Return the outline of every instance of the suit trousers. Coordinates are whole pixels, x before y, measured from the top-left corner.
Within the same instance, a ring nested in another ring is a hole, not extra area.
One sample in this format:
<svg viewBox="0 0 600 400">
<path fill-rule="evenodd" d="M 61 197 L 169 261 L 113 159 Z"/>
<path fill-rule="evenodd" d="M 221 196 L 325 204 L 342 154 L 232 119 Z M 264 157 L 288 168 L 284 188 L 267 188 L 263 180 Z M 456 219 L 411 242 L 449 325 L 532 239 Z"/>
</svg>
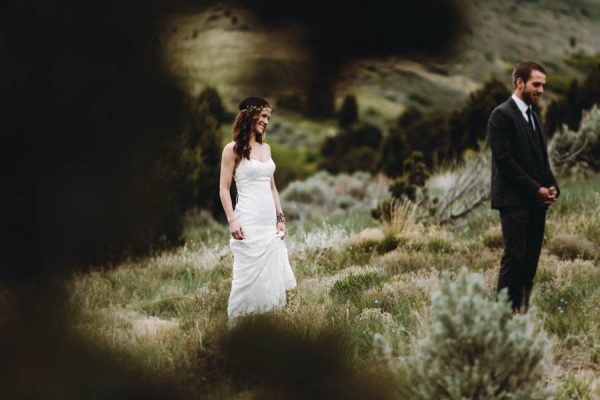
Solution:
<svg viewBox="0 0 600 400">
<path fill-rule="evenodd" d="M 502 257 L 497 287 L 498 292 L 504 288 L 508 288 L 508 295 L 514 311 L 518 311 L 522 307 L 527 311 L 530 296 L 541 250 L 544 236 L 546 209 L 540 206 L 528 208 L 515 208 L 509 207 L 500 209 L 500 214 L 504 246 L 504 253 Z"/>
</svg>

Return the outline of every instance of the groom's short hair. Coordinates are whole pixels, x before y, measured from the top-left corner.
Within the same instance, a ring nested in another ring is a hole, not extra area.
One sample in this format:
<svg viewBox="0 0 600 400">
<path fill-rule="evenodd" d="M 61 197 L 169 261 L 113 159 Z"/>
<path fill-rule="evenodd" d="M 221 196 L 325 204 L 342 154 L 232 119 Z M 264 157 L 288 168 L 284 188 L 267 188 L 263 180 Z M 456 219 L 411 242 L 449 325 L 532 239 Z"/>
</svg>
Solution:
<svg viewBox="0 0 600 400">
<path fill-rule="evenodd" d="M 539 64 L 533 61 L 524 61 L 517 64 L 513 70 L 512 74 L 513 82 L 515 89 L 517 85 L 517 78 L 521 78 L 525 84 L 530 77 L 532 71 L 535 70 L 542 72 L 543 74 L 547 74 L 546 73 L 545 69 Z"/>
</svg>

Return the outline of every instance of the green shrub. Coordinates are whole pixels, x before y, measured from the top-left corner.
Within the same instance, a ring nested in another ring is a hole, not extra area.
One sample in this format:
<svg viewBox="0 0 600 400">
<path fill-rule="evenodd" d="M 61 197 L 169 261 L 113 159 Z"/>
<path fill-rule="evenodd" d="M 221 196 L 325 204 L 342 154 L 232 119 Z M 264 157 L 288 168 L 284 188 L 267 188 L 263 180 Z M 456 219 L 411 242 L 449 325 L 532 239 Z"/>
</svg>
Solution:
<svg viewBox="0 0 600 400">
<path fill-rule="evenodd" d="M 389 233 L 385 235 L 383 240 L 376 245 L 376 250 L 378 254 L 382 254 L 390 252 L 394 250 L 398 247 L 402 240 L 392 233 Z"/>
<path fill-rule="evenodd" d="M 346 249 L 346 251 L 351 253 L 355 255 L 363 254 L 368 255 L 372 255 L 379 243 L 377 240 L 372 239 L 368 239 L 349 245 Z"/>
<path fill-rule="evenodd" d="M 392 220 L 395 200 L 393 199 L 387 199 L 378 204 L 377 207 L 371 210 L 371 216 L 375 219 L 379 221 L 386 221 L 388 222 Z"/>
<path fill-rule="evenodd" d="M 456 281 L 451 280 L 449 274 L 445 274 L 441 282 L 440 290 L 433 295 L 431 308 L 432 326 L 427 336 L 420 343 L 419 353 L 408 361 L 406 374 L 410 379 L 400 388 L 409 399 L 547 399 L 549 394 L 543 383 L 544 358 L 549 349 L 549 342 L 545 333 L 536 326 L 534 314 L 513 315 L 505 292 L 501 293 L 497 302 L 487 300 L 484 291 L 484 281 L 481 275 L 475 274 L 470 276 L 464 268 Z"/>
<path fill-rule="evenodd" d="M 424 257 L 421 253 L 409 251 L 407 252 L 396 252 L 389 255 L 382 259 L 382 263 L 385 271 L 390 276 L 409 273 L 419 271 L 423 271 L 431 268 L 432 267 L 430 259 Z"/>
<path fill-rule="evenodd" d="M 556 255 L 562 259 L 574 259 L 579 258 L 593 260 L 600 255 L 600 247 L 587 239 L 573 235 L 562 234 L 555 237 L 550 240 L 548 247 L 551 253 Z"/>
<path fill-rule="evenodd" d="M 413 151 L 418 151 L 422 152 L 425 164 L 430 168 L 434 165 L 434 160 L 446 160 L 450 154 L 451 146 L 451 139 L 449 135 L 448 115 L 444 113 L 433 112 L 427 114 L 420 119 L 403 130 L 403 134 L 406 140 L 407 148 Z"/>
<path fill-rule="evenodd" d="M 281 191 L 291 182 L 304 179 L 316 172 L 318 162 L 311 160 L 311 154 L 309 151 L 299 148 L 293 146 L 270 142 L 271 150 L 272 148 L 273 158 L 277 165 L 275 173 L 275 178 L 278 189 Z"/>
<path fill-rule="evenodd" d="M 377 272 L 369 272 L 367 273 L 357 275 L 353 274 L 348 275 L 346 278 L 339 280 L 334 284 L 329 293 L 333 300 L 339 303 L 344 303 L 350 301 L 353 303 L 358 303 L 362 297 L 364 291 L 373 287 L 380 287 L 384 279 L 383 275 Z"/>
<path fill-rule="evenodd" d="M 455 252 L 455 248 L 453 244 L 448 240 L 443 238 L 435 237 L 426 242 L 425 246 L 427 250 L 432 253 L 451 253 Z"/>
<path fill-rule="evenodd" d="M 403 175 L 393 181 L 389 188 L 389 190 L 393 198 L 398 198 L 405 197 L 411 200 L 415 200 L 419 189 L 423 187 L 429 175 L 424 160 L 423 153 L 419 151 L 413 151 L 409 158 L 405 159 L 403 163 Z"/>
<path fill-rule="evenodd" d="M 409 108 L 399 118 L 395 127 L 391 128 L 380 149 L 380 153 L 377 165 L 385 174 L 391 177 L 397 177 L 403 173 L 403 163 L 409 156 L 411 151 L 420 151 L 423 155 L 423 160 L 429 168 L 433 165 L 434 160 L 443 160 L 449 155 L 450 141 L 448 129 L 448 118 L 446 114 L 438 112 L 424 114 L 413 108 Z"/>
<path fill-rule="evenodd" d="M 418 314 L 422 312 L 422 308 L 427 304 L 427 299 L 425 293 L 419 292 L 399 293 L 393 296 L 377 293 L 370 292 L 368 296 L 364 299 L 369 306 L 380 310 L 385 313 L 389 313 L 402 328 L 402 339 L 410 338 L 410 334 L 415 334 L 418 324 Z"/>
<path fill-rule="evenodd" d="M 483 235 L 483 244 L 487 247 L 492 249 L 497 248 L 502 248 L 504 244 L 501 229 L 498 227 L 492 227 L 486 231 Z"/>
</svg>

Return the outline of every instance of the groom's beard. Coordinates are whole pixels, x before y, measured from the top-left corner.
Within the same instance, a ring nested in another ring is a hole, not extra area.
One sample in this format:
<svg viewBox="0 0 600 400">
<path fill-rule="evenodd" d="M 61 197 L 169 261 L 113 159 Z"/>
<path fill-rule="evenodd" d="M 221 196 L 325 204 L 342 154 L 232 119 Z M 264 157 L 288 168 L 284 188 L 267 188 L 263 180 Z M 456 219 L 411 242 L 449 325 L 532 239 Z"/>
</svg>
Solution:
<svg viewBox="0 0 600 400">
<path fill-rule="evenodd" d="M 528 105 L 532 105 L 538 102 L 540 95 L 534 96 L 531 92 L 524 90 L 522 93 L 522 98 L 524 102 Z"/>
</svg>

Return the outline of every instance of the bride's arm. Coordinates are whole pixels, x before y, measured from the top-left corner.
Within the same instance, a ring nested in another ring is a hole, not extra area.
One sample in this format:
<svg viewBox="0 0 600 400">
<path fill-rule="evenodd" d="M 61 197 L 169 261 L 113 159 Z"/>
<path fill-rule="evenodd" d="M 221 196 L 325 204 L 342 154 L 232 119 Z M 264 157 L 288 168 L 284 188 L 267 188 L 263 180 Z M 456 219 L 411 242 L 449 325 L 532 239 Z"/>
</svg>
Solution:
<svg viewBox="0 0 600 400">
<path fill-rule="evenodd" d="M 222 206 L 225 212 L 229 226 L 230 233 L 234 239 L 242 240 L 244 236 L 242 228 L 236 220 L 234 215 L 230 192 L 230 188 L 236 161 L 235 154 L 233 150 L 233 143 L 229 143 L 225 147 L 222 153 L 221 164 L 219 190 L 219 194 Z"/>
<path fill-rule="evenodd" d="M 277 230 L 280 231 L 286 232 L 285 219 L 283 216 L 283 210 L 281 206 L 281 202 L 279 194 L 276 186 L 274 177 L 271 177 L 270 184 L 272 194 L 275 206 L 276 215 L 281 217 L 277 219 L 283 219 L 283 221 L 277 223 Z M 272 158 L 270 146 L 266 145 L 269 152 L 269 156 Z"/>
<path fill-rule="evenodd" d="M 277 223 L 277 230 L 280 231 L 286 232 L 285 220 L 283 216 L 283 210 L 281 206 L 280 196 L 276 187 L 274 177 L 271 177 L 271 189 L 275 206 L 276 215 L 279 216 L 278 220 L 283 218 L 283 221 Z"/>
</svg>

